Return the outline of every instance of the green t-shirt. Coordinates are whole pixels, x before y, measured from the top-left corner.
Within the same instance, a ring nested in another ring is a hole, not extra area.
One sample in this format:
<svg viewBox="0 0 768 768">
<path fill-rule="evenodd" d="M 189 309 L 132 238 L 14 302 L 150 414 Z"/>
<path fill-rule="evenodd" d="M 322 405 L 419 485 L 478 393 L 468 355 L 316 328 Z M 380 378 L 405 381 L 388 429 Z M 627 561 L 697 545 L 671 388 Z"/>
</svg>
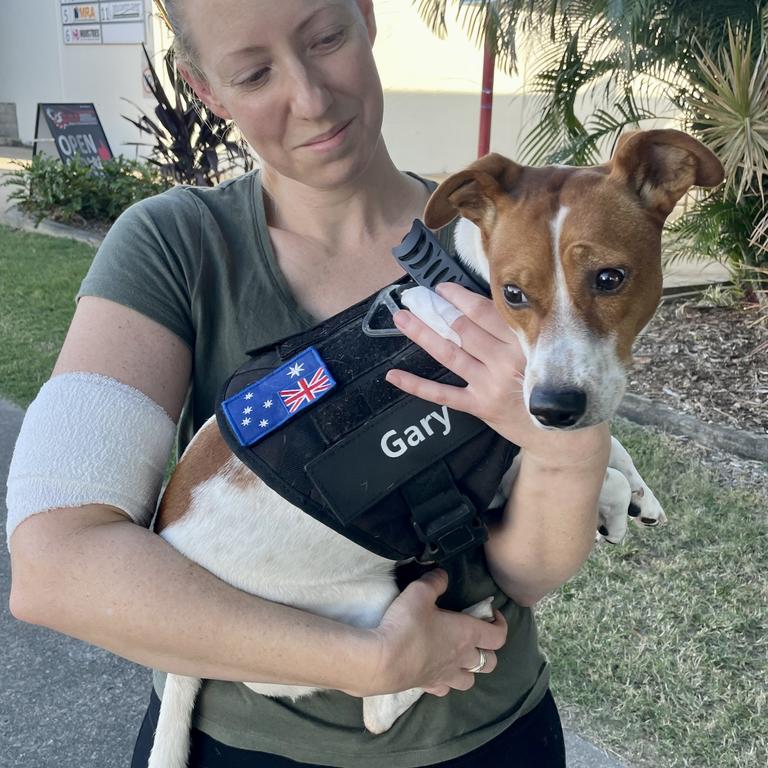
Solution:
<svg viewBox="0 0 768 768">
<path fill-rule="evenodd" d="M 137 310 L 175 332 L 193 352 L 192 380 L 179 431 L 179 451 L 213 412 L 217 395 L 228 376 L 244 361 L 246 351 L 314 326 L 313 318 L 297 304 L 279 268 L 269 239 L 259 173 L 255 171 L 212 188 L 179 187 L 136 204 L 123 214 L 108 233 L 78 294 L 102 297 Z M 260 696 L 240 683 L 206 680 L 195 708 L 193 725 L 230 746 L 279 754 L 294 760 L 341 767 L 380 768 L 420 766 L 451 759 L 484 744 L 538 704 L 548 687 L 548 667 L 539 649 L 532 611 L 518 606 L 498 589 L 488 573 L 482 549 L 458 558 L 450 568 L 449 602 L 466 607 L 492 594 L 509 624 L 507 643 L 498 653 L 498 666 L 492 674 L 477 674 L 475 687 L 466 692 L 453 691 L 444 698 L 425 695 L 384 734 L 375 737 L 363 729 L 361 700 L 336 691 L 321 692 L 294 702 Z M 156 671 L 153 682 L 161 695 L 164 675 Z M 443 244 L 452 249 L 447 230 L 441 233 Z"/>
</svg>

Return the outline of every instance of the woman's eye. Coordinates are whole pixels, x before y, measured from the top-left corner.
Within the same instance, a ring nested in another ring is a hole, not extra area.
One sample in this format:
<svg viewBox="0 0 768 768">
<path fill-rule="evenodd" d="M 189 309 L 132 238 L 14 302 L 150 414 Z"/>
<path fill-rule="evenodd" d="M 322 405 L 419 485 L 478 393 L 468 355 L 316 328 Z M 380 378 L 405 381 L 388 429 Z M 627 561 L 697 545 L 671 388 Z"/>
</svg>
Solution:
<svg viewBox="0 0 768 768">
<path fill-rule="evenodd" d="M 345 30 L 342 29 L 330 34 L 324 35 L 317 40 L 314 47 L 325 51 L 333 49 L 339 46 L 344 39 L 345 35 Z"/>
<path fill-rule="evenodd" d="M 595 283 L 595 288 L 601 292 L 609 292 L 617 290 L 625 280 L 625 270 L 617 268 L 607 268 L 599 271 L 596 276 Z"/>
<path fill-rule="evenodd" d="M 270 68 L 266 67 L 255 72 L 247 77 L 246 79 L 241 82 L 241 85 L 259 85 L 263 83 L 266 79 L 270 71 Z"/>
<path fill-rule="evenodd" d="M 506 284 L 503 288 L 503 295 L 506 302 L 509 305 L 513 308 L 523 308 L 528 306 L 529 302 L 526 296 L 518 286 L 511 284 Z"/>
</svg>

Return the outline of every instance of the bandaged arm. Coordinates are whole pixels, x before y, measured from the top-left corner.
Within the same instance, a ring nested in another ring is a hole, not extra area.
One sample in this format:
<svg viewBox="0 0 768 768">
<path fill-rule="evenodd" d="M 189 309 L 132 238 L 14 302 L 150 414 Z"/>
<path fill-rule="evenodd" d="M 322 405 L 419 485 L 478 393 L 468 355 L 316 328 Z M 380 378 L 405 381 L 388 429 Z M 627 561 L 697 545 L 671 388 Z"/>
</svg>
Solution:
<svg viewBox="0 0 768 768">
<path fill-rule="evenodd" d="M 48 511 L 43 526 L 34 527 L 31 540 L 14 538 L 14 582 L 35 580 L 37 592 L 45 597 L 30 603 L 24 599 L 11 609 L 15 616 L 87 640 L 140 663 L 160 669 L 215 678 L 318 683 L 327 687 L 348 686 L 350 691 L 369 676 L 371 634 L 265 601 L 233 588 L 172 550 L 160 537 L 144 529 L 151 519 L 175 431 L 174 424 L 164 410 L 145 394 L 108 376 L 68 371 L 47 381 L 27 411 L 12 460 L 8 483 L 8 541 L 22 522 Z M 280 657 L 286 656 L 285 635 L 297 637 L 286 671 L 266 652 L 258 651 L 261 644 L 274 647 Z M 331 648 L 345 674 L 327 663 L 325 648 Z M 230 627 L 225 641 L 209 632 L 222 626 Z M 254 657 L 269 668 L 254 669 Z M 25 539 L 31 529 L 22 527 L 20 535 Z M 118 516 L 117 509 L 133 522 Z"/>
<path fill-rule="evenodd" d="M 7 492 L 7 541 L 21 521 L 32 515 L 47 510 L 91 504 L 104 504 L 121 510 L 135 522 L 146 527 L 150 523 L 175 434 L 174 423 L 161 407 L 143 393 L 110 377 L 80 371 L 56 376 L 44 385 L 26 413 L 10 465 Z"/>
</svg>

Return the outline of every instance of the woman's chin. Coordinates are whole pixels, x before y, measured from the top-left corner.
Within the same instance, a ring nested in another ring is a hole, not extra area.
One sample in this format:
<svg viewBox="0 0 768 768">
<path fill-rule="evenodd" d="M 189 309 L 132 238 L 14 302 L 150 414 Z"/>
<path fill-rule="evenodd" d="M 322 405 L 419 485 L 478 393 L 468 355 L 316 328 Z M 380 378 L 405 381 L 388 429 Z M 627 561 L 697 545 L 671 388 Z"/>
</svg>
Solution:
<svg viewBox="0 0 768 768">
<path fill-rule="evenodd" d="M 305 185 L 319 189 L 332 189 L 348 186 L 361 178 L 371 163 L 375 153 L 370 151 L 366 153 L 348 153 L 335 158 L 326 158 L 321 162 L 306 162 L 296 163 L 290 171 L 284 174 Z"/>
</svg>

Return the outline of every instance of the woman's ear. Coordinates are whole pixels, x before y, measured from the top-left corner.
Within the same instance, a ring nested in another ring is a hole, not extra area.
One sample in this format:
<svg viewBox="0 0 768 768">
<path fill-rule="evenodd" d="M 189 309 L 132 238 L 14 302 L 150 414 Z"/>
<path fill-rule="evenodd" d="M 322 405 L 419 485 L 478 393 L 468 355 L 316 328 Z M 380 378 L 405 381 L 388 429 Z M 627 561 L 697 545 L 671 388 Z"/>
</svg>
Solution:
<svg viewBox="0 0 768 768">
<path fill-rule="evenodd" d="M 370 42 L 373 46 L 376 36 L 377 30 L 374 10 L 373 5 L 373 0 L 356 0 L 357 4 L 365 22 Z"/>
<path fill-rule="evenodd" d="M 231 119 L 231 115 L 216 97 L 207 80 L 198 75 L 193 74 L 191 70 L 182 65 L 177 65 L 177 69 L 187 83 L 192 89 L 196 95 L 214 114 L 223 119 Z"/>
</svg>

